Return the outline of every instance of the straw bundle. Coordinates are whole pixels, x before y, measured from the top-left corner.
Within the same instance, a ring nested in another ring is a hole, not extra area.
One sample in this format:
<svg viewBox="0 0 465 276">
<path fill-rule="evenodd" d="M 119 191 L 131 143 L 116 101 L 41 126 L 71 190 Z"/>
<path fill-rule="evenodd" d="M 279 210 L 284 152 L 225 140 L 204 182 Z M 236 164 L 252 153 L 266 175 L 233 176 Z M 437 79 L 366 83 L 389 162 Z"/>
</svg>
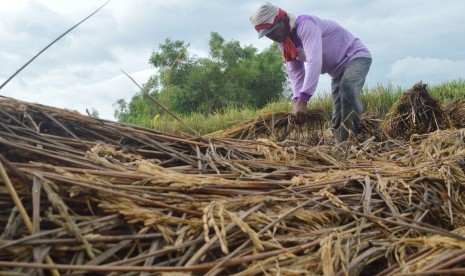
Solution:
<svg viewBox="0 0 465 276">
<path fill-rule="evenodd" d="M 312 109 L 314 110 L 308 110 L 307 117 L 307 121 L 301 125 L 296 125 L 294 114 L 286 112 L 265 112 L 256 117 L 233 126 L 227 129 L 212 133 L 205 137 L 224 137 L 236 139 L 254 140 L 258 138 L 265 138 L 277 141 L 282 141 L 288 138 L 302 142 L 309 145 L 317 145 L 321 138 L 325 122 L 323 110 Z"/>
<path fill-rule="evenodd" d="M 443 109 L 445 113 L 445 117 L 447 118 L 447 122 L 448 126 L 455 128 L 464 128 L 465 126 L 465 100 L 461 99 L 456 100 L 452 101 L 443 104 Z"/>
<path fill-rule="evenodd" d="M 388 136 L 395 139 L 403 139 L 408 140 L 412 134 L 425 134 L 442 128 L 443 122 L 443 113 L 440 104 L 437 100 L 430 96 L 427 90 L 427 85 L 420 82 L 413 86 L 410 90 L 406 91 L 394 105 L 386 116 L 386 118 L 382 125 L 383 128 Z"/>
<path fill-rule="evenodd" d="M 0 103 L 0 269 L 11 275 L 42 273 L 55 275 L 72 273 L 142 275 L 147 273 L 189 275 L 278 275 L 364 275 L 368 274 L 395 275 L 402 273 L 464 273 L 465 181 L 465 140 L 463 130 L 438 131 L 430 135 L 417 135 L 410 141 L 384 141 L 349 145 L 343 160 L 333 146 L 303 147 L 291 141 L 277 142 L 266 139 L 248 140 L 196 137 L 161 133 L 156 131 L 92 118 L 54 108 L 4 98 Z"/>
</svg>

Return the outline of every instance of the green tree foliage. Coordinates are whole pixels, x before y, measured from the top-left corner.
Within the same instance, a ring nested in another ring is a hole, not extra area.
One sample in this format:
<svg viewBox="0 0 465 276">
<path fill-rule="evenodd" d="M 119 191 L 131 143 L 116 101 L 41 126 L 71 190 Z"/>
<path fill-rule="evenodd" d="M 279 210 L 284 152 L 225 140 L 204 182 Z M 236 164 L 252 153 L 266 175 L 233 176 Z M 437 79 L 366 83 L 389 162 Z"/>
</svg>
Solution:
<svg viewBox="0 0 465 276">
<path fill-rule="evenodd" d="M 189 45 L 182 41 L 167 39 L 159 46 L 159 50 L 152 53 L 149 62 L 159 72 L 152 76 L 144 86 L 144 89 L 166 106 L 170 110 L 178 114 L 189 114 L 195 112 L 210 114 L 219 110 L 224 110 L 232 107 L 237 108 L 261 108 L 269 102 L 283 96 L 283 90 L 285 86 L 286 76 L 283 65 L 283 60 L 276 43 L 261 52 L 252 46 L 243 46 L 236 40 L 226 41 L 218 33 L 212 32 L 209 44 L 209 56 L 203 58 L 195 56 L 188 51 Z M 115 117 L 122 122 L 134 123 L 143 118 L 152 118 L 157 114 L 162 113 L 161 109 L 139 92 L 128 102 L 122 98 L 114 104 L 115 110 Z"/>
<path fill-rule="evenodd" d="M 98 110 L 93 107 L 90 110 L 90 112 L 87 108 L 86 110 L 88 114 L 90 117 L 99 118 L 100 114 L 99 114 Z"/>
</svg>

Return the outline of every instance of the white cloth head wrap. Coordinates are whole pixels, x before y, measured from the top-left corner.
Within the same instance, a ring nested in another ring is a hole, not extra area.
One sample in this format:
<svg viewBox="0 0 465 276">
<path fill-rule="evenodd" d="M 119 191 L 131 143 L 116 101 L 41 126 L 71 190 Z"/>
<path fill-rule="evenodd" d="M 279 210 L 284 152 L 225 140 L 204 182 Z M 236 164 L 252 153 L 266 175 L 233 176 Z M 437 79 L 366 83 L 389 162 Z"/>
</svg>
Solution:
<svg viewBox="0 0 465 276">
<path fill-rule="evenodd" d="M 250 19 L 253 25 L 257 31 L 259 38 L 264 36 L 275 29 L 278 25 L 275 18 L 283 12 L 287 14 L 290 20 L 289 24 L 292 30 L 295 25 L 295 16 L 287 13 L 276 6 L 268 2 L 266 2 L 259 7 L 258 7 L 256 11 L 251 15 Z"/>
</svg>

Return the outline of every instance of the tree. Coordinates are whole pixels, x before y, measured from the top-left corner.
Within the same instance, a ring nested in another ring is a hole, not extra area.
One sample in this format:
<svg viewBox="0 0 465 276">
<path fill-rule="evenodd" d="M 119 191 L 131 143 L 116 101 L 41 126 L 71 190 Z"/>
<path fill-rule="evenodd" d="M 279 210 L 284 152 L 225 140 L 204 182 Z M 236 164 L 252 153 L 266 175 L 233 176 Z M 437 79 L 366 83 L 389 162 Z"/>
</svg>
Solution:
<svg viewBox="0 0 465 276">
<path fill-rule="evenodd" d="M 217 32 L 212 32 L 209 44 L 209 57 L 198 57 L 188 52 L 189 45 L 182 41 L 167 39 L 159 46 L 159 50 L 152 53 L 149 62 L 159 72 L 148 80 L 144 87 L 151 95 L 161 101 L 170 110 L 179 114 L 188 114 L 194 112 L 209 113 L 233 107 L 240 107 L 261 108 L 270 101 L 283 95 L 286 79 L 282 57 L 279 49 L 275 43 L 261 52 L 251 45 L 243 46 L 236 40 L 226 41 Z M 162 112 L 159 108 L 144 97 L 142 93 L 137 93 L 128 104 L 123 98 L 115 103 L 115 117 L 120 121 L 128 122 L 142 116 L 150 118 Z"/>
</svg>

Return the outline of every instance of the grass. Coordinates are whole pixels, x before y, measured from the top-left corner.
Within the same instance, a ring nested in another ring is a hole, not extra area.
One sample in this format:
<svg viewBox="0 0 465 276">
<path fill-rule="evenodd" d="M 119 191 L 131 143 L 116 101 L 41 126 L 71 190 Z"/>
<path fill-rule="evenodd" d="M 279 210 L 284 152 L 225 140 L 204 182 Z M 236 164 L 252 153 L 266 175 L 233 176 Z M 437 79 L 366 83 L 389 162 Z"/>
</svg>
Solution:
<svg viewBox="0 0 465 276">
<path fill-rule="evenodd" d="M 268 103 L 263 109 L 247 109 L 231 108 L 227 110 L 219 111 L 209 115 L 194 113 L 187 116 L 179 116 L 183 121 L 194 129 L 202 134 L 210 133 L 218 130 L 225 129 L 242 121 L 256 117 L 262 112 L 292 112 L 292 105 L 288 99 L 282 99 Z M 365 87 L 362 92 L 361 97 L 366 112 L 374 113 L 381 118 L 385 116 L 393 105 L 407 88 L 390 84 L 384 85 L 378 84 L 372 87 Z M 435 85 L 429 86 L 428 90 L 433 97 L 443 102 L 459 99 L 465 99 L 465 79 L 458 79 Z M 172 118 L 164 116 L 160 117 L 156 117 L 152 119 L 139 118 L 135 124 L 140 126 L 152 128 L 160 130 L 164 132 L 177 132 L 175 131 L 188 132 L 186 128 Z M 331 96 L 329 93 L 321 93 L 313 97 L 309 102 L 308 109 L 320 109 L 324 111 L 325 116 L 329 119 L 332 111 Z"/>
<path fill-rule="evenodd" d="M 182 121 L 197 131 L 202 134 L 210 133 L 218 130 L 227 128 L 240 122 L 254 117 L 258 114 L 258 110 L 232 108 L 231 109 L 219 111 L 212 114 L 206 115 L 199 113 L 194 113 L 187 116 L 179 116 Z M 160 130 L 164 132 L 174 132 L 179 131 L 184 132 L 188 132 L 183 125 L 171 117 L 165 116 L 159 118 L 155 117 L 149 125 L 152 128 Z"/>
<path fill-rule="evenodd" d="M 399 86 L 395 86 L 391 84 L 384 86 L 379 84 L 369 89 L 365 87 L 361 95 L 362 102 L 365 108 L 365 111 L 376 114 L 380 118 L 384 118 L 384 117 L 403 92 L 403 91 L 407 90 Z"/>
<path fill-rule="evenodd" d="M 429 91 L 433 97 L 440 100 L 444 102 L 453 100 L 458 99 L 465 99 L 465 79 L 457 79 L 451 81 L 445 82 L 438 85 L 432 86 L 429 89 Z"/>
</svg>

